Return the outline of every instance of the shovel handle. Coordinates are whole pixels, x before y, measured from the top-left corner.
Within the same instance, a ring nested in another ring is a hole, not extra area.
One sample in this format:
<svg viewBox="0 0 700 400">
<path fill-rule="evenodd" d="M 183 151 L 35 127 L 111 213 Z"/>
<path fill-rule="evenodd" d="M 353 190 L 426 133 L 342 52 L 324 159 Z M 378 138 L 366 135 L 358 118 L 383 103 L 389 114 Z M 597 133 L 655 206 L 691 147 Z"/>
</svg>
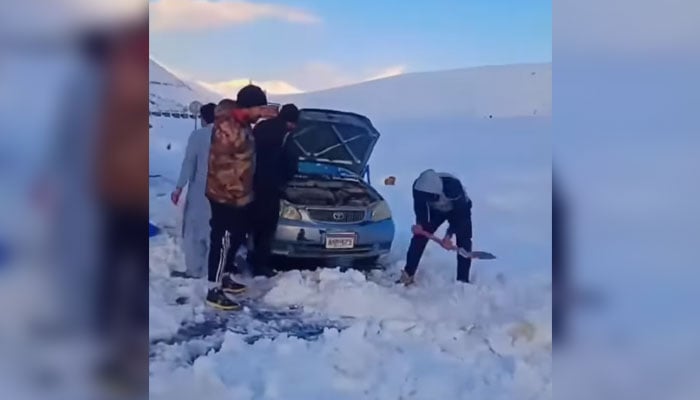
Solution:
<svg viewBox="0 0 700 400">
<path fill-rule="evenodd" d="M 465 258 L 476 259 L 481 259 L 488 260 L 497 258 L 493 254 L 486 252 L 481 251 L 469 252 L 462 248 L 455 249 L 460 256 Z M 441 245 L 442 247 L 442 241 L 437 237 L 435 235 L 425 231 L 423 231 L 418 233 L 418 234 L 427 238 Z"/>
<path fill-rule="evenodd" d="M 433 234 L 430 233 L 426 231 L 422 231 L 418 233 L 418 234 L 427 238 L 441 245 L 442 247 L 442 240 L 441 240 Z"/>
<path fill-rule="evenodd" d="M 430 233 L 426 231 L 423 231 L 419 232 L 419 235 L 423 236 L 438 243 L 441 243 L 441 240 L 433 234 Z"/>
</svg>

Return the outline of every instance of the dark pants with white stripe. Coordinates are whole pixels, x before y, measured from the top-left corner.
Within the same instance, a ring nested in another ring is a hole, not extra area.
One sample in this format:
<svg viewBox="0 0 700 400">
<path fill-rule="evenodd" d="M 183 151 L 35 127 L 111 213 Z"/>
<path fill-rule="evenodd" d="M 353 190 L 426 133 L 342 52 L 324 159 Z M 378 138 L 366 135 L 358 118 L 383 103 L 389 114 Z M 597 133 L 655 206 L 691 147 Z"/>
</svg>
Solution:
<svg viewBox="0 0 700 400">
<path fill-rule="evenodd" d="M 220 203 L 210 200 L 211 207 L 210 234 L 210 245 L 208 261 L 208 281 L 220 283 L 224 273 L 230 273 L 234 262 L 227 262 L 227 260 L 233 260 L 240 246 L 244 244 L 249 227 L 249 220 L 250 214 L 249 207 L 237 207 Z"/>
<path fill-rule="evenodd" d="M 430 213 L 431 221 L 422 227 L 428 232 L 433 233 L 447 220 L 455 233 L 457 246 L 468 251 L 472 251 L 472 234 L 471 213 L 470 209 L 462 211 L 454 210 L 448 213 L 444 213 L 433 210 Z M 413 276 L 416 271 L 421 258 L 429 239 L 420 235 L 414 235 L 411 240 L 407 255 L 405 271 L 408 275 Z M 471 259 L 462 257 L 457 254 L 457 281 L 469 282 Z"/>
</svg>

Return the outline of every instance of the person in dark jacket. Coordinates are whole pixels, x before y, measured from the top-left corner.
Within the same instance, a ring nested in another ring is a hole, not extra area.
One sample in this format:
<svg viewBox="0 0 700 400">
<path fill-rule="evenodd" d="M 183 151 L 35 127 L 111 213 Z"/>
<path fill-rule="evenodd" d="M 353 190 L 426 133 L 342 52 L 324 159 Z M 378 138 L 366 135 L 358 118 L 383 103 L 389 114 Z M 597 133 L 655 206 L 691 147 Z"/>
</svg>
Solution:
<svg viewBox="0 0 700 400">
<path fill-rule="evenodd" d="M 249 258 L 254 275 L 270 276 L 274 275 L 270 262 L 271 246 L 279 219 L 281 194 L 284 188 L 297 172 L 297 159 L 285 150 L 286 137 L 296 126 L 300 112 L 294 104 L 287 104 L 282 107 L 277 117 L 263 121 L 256 125 L 253 131 L 256 147 L 256 166 L 253 184 L 255 199 L 252 206 L 253 221 L 251 233 L 253 244 L 253 248 Z"/>
<path fill-rule="evenodd" d="M 430 169 L 420 174 L 413 185 L 414 210 L 416 217 L 416 224 L 412 227 L 413 235 L 407 254 L 406 265 L 398 282 L 408 286 L 413 283 L 416 270 L 428 241 L 426 234 L 433 234 L 446 220 L 449 224 L 446 235 L 442 240 L 442 246 L 447 249 L 452 250 L 463 247 L 467 252 L 472 250 L 472 234 L 471 213 L 472 203 L 458 178 L 446 173 L 439 173 Z M 472 260 L 457 255 L 457 280 L 463 282 L 469 282 L 469 274 Z M 456 236 L 457 242 L 456 247 L 452 241 L 452 236 Z"/>
</svg>

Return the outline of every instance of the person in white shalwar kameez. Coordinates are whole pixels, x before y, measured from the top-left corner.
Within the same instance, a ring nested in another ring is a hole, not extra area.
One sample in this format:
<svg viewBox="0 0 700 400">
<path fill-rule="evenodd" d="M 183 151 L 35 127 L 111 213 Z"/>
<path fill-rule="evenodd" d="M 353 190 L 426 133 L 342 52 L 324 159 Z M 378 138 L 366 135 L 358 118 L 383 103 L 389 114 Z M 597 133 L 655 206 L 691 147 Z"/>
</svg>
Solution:
<svg viewBox="0 0 700 400">
<path fill-rule="evenodd" d="M 211 216 L 210 204 L 205 195 L 209 156 L 215 105 L 210 103 L 205 105 L 200 108 L 202 128 L 193 131 L 190 135 L 180 173 L 175 189 L 171 196 L 173 203 L 177 205 L 184 186 L 188 183 L 188 189 L 184 208 L 183 229 L 182 229 L 186 268 L 185 277 L 200 278 L 206 275 L 210 228 L 209 223 Z"/>
</svg>

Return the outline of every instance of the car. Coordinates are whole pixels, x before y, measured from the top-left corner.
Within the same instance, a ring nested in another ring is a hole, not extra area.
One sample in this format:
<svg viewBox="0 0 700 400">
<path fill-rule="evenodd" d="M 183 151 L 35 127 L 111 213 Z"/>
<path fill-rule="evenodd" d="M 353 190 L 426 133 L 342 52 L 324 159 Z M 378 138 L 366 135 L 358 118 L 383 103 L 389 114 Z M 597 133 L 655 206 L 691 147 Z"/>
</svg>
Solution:
<svg viewBox="0 0 700 400">
<path fill-rule="evenodd" d="M 373 265 L 379 257 L 390 252 L 395 232 L 395 227 L 390 207 L 381 195 L 369 184 L 368 161 L 380 134 L 367 117 L 349 112 L 321 109 L 301 109 L 297 126 L 285 139 L 285 150 L 298 159 L 297 173 L 284 189 L 280 209 L 280 217 L 272 247 L 272 255 L 289 259 L 314 259 L 330 265 Z"/>
</svg>

